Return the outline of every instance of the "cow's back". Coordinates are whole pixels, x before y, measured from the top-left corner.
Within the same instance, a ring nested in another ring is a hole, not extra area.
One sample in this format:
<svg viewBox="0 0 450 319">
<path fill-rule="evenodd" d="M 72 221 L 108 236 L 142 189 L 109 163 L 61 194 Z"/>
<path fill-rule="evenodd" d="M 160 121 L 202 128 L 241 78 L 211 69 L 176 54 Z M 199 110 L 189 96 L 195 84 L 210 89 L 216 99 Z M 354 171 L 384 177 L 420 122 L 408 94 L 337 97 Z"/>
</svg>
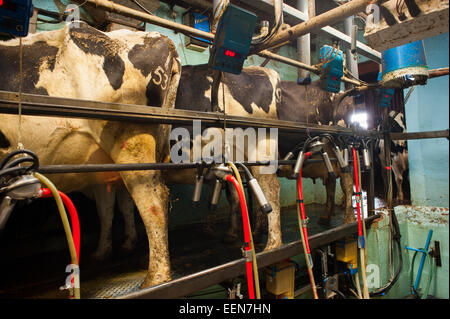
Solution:
<svg viewBox="0 0 450 319">
<path fill-rule="evenodd" d="M 156 32 L 134 32 L 127 30 L 121 30 L 104 33 L 81 22 L 78 28 L 71 24 L 59 30 L 34 34 L 22 39 L 23 58 L 22 89 L 23 93 L 41 94 L 60 97 L 145 105 L 173 107 L 180 74 L 180 62 L 174 46 L 170 39 Z M 22 142 L 25 148 L 35 151 L 39 155 L 41 165 L 72 164 L 92 164 L 113 163 L 108 153 L 111 149 L 102 149 L 98 144 L 103 128 L 113 122 L 67 118 L 22 116 Z M 0 83 L 0 90 L 11 91 L 19 91 L 19 40 L 15 39 L 5 42 L 0 42 L 0 67 L 3 79 Z M 52 177 L 62 189 L 67 191 L 85 187 L 91 184 L 116 181 L 120 176 L 116 173 L 52 175 Z M 18 115 L 0 114 L 0 158 L 16 148 L 18 131 Z M 168 130 L 166 136 L 155 136 L 155 139 L 168 139 Z"/>
<path fill-rule="evenodd" d="M 227 114 L 237 116 L 252 116 L 262 118 L 276 118 L 276 110 L 281 99 L 280 80 L 278 73 L 270 69 L 252 66 L 244 68 L 241 74 L 237 75 L 224 73 L 218 91 L 218 103 L 219 109 L 223 111 L 225 109 Z M 176 105 L 176 109 L 183 109 L 195 111 L 208 112 L 212 112 L 211 101 L 211 97 L 213 78 L 213 71 L 206 65 L 192 65 L 183 67 L 180 83 L 177 94 Z"/>
</svg>

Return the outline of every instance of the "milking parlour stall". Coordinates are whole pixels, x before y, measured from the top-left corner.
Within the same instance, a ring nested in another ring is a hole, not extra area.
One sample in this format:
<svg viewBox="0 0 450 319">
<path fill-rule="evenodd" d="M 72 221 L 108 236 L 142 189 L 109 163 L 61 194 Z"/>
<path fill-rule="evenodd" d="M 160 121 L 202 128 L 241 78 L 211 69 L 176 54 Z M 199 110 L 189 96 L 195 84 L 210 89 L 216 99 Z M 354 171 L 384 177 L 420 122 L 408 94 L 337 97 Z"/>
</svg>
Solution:
<svg viewBox="0 0 450 319">
<path fill-rule="evenodd" d="M 425 302 L 449 299 L 448 35 L 449 3 L 442 0 L 0 0 L 0 299 L 5 300 L 54 300 L 81 299 L 88 304 L 91 300 L 160 299 L 149 304 L 176 318 L 268 317 L 308 309 L 299 307 L 333 303 L 328 307 L 315 308 L 351 311 L 343 298 L 362 305 L 367 298 L 379 303 L 403 299 L 407 308 Z"/>
</svg>

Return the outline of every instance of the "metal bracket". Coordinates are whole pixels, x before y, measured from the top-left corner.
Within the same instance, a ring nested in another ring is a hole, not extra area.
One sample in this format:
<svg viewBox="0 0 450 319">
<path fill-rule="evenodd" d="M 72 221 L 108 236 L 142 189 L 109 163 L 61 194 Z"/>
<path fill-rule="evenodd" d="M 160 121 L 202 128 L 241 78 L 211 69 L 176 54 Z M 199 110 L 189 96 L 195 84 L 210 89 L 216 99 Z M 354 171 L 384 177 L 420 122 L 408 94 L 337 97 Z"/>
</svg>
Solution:
<svg viewBox="0 0 450 319">
<path fill-rule="evenodd" d="M 241 283 L 237 283 L 237 284 L 233 286 L 233 289 L 228 288 L 228 295 L 229 299 L 243 299 L 244 296 L 242 295 L 240 291 L 241 289 Z"/>
<path fill-rule="evenodd" d="M 241 249 L 243 257 L 246 258 L 246 262 L 252 262 L 252 255 L 253 251 L 252 249 L 246 250 L 245 251 L 245 247 L 242 247 Z"/>
<path fill-rule="evenodd" d="M 441 267 L 442 266 L 440 248 L 440 242 L 438 241 L 434 241 L 435 244 L 433 249 L 432 247 L 431 250 L 429 254 L 431 257 L 435 258 L 435 262 L 437 267 Z"/>
</svg>

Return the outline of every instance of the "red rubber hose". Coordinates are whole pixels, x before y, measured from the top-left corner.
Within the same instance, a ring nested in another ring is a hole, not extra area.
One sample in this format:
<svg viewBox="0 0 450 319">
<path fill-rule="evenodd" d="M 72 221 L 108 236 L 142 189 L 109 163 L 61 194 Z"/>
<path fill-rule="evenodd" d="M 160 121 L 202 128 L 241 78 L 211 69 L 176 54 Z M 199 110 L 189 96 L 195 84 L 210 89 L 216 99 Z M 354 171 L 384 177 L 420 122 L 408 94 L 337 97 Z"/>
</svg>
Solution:
<svg viewBox="0 0 450 319">
<path fill-rule="evenodd" d="M 302 221 L 306 222 L 306 216 L 305 209 L 303 201 L 302 184 L 301 180 L 302 172 L 302 168 L 300 168 L 297 186 L 298 189 L 299 203 Z M 308 237 L 307 232 L 306 223 L 303 223 L 303 228 L 302 230 L 304 235 L 305 241 L 305 245 L 307 253 L 310 254 L 310 250 Z M 306 161 L 307 157 L 311 156 L 311 152 L 307 152 L 304 156 Z"/>
<path fill-rule="evenodd" d="M 356 151 L 354 147 L 352 147 L 353 161 L 355 180 L 355 188 L 356 196 L 360 196 L 361 199 L 359 184 L 358 169 L 357 162 L 359 159 L 356 154 Z M 359 200 L 356 200 L 357 211 L 358 231 L 358 236 L 361 237 L 363 236 L 362 228 L 361 213 L 361 209 Z"/>
<path fill-rule="evenodd" d="M 312 263 L 311 255 L 310 251 L 309 242 L 307 231 L 306 216 L 303 197 L 301 178 L 302 180 L 302 167 L 300 167 L 298 180 L 297 181 L 298 194 L 300 213 L 300 217 L 302 221 L 302 227 L 301 231 L 303 232 L 303 236 L 306 253 L 305 259 L 306 258 Z M 312 288 L 313 292 L 314 299 L 318 299 L 316 287 L 312 270 L 312 266 L 308 266 L 308 273 Z M 305 160 L 313 154 L 310 152 L 306 152 L 304 155 Z"/>
<path fill-rule="evenodd" d="M 243 223 L 244 234 L 245 248 L 246 253 L 251 250 L 250 232 L 248 215 L 247 208 L 245 204 L 245 197 L 242 189 L 239 183 L 235 177 L 231 175 L 227 175 L 226 178 L 227 181 L 232 183 L 237 191 L 240 203 L 242 215 Z M 246 263 L 247 282 L 248 286 L 249 296 L 250 299 L 255 299 L 253 276 L 252 261 L 247 260 Z"/>
<path fill-rule="evenodd" d="M 80 226 L 77 211 L 73 203 L 67 195 L 60 191 L 58 191 L 65 206 L 69 213 L 71 221 L 72 229 L 72 234 L 75 247 L 76 251 L 78 265 L 79 264 L 80 244 Z M 41 197 L 46 198 L 53 197 L 52 193 L 51 193 L 50 189 L 46 188 L 42 188 L 42 193 Z"/>
</svg>

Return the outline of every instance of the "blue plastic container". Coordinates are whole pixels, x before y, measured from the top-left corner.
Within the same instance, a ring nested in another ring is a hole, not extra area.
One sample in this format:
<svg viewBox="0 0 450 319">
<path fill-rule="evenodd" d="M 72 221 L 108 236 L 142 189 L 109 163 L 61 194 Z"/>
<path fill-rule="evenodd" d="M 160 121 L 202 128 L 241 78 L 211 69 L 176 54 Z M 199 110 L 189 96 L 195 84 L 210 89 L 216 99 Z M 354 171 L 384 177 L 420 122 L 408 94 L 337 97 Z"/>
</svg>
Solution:
<svg viewBox="0 0 450 319">
<path fill-rule="evenodd" d="M 386 86 L 397 87 L 408 87 L 417 84 L 425 84 L 428 77 L 428 69 L 423 41 L 420 40 L 384 51 L 382 54 L 382 64 L 383 68 L 382 72 L 383 78 L 383 82 Z"/>
</svg>

